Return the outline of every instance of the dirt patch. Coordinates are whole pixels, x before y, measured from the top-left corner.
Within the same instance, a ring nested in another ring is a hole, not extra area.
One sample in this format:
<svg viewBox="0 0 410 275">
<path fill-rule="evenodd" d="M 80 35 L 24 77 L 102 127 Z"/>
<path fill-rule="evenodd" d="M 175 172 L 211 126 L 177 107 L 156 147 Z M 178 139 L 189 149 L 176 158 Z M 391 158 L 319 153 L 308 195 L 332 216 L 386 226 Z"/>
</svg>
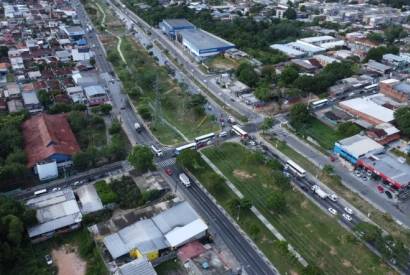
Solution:
<svg viewBox="0 0 410 275">
<path fill-rule="evenodd" d="M 301 204 L 301 208 L 306 209 L 308 208 L 308 204 L 309 205 L 307 200 L 304 200 Z"/>
<path fill-rule="evenodd" d="M 331 246 L 330 253 L 332 255 L 336 255 L 337 253 L 337 251 L 335 247 L 333 246 Z"/>
<path fill-rule="evenodd" d="M 77 248 L 69 245 L 65 245 L 52 251 L 52 256 L 56 265 L 58 269 L 58 275 L 85 275 L 86 271 L 86 265 L 87 263 L 80 258 L 77 252 Z"/>
<path fill-rule="evenodd" d="M 345 259 L 342 261 L 343 266 L 347 267 L 351 267 L 352 265 L 353 264 L 349 261 Z"/>
<path fill-rule="evenodd" d="M 254 177 L 255 176 L 251 175 L 245 171 L 236 169 L 233 172 L 234 176 L 242 180 L 245 180 L 250 179 Z"/>
<path fill-rule="evenodd" d="M 289 272 L 290 275 L 299 275 L 299 273 L 297 271 L 291 270 Z"/>
</svg>

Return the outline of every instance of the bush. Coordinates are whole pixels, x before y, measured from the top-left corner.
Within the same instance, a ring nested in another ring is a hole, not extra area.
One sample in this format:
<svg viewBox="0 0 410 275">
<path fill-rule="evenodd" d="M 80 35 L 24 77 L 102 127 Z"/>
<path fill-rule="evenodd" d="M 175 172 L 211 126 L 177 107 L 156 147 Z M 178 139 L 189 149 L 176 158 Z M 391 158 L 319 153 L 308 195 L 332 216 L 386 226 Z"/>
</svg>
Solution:
<svg viewBox="0 0 410 275">
<path fill-rule="evenodd" d="M 134 208 L 144 204 L 144 201 L 140 190 L 136 184 L 131 177 L 123 177 L 119 180 L 114 180 L 110 185 L 112 189 L 118 197 L 118 201 L 120 208 L 125 209 Z"/>
<path fill-rule="evenodd" d="M 118 201 L 118 195 L 112 189 L 110 185 L 109 185 L 104 181 L 99 181 L 95 183 L 95 187 L 98 194 L 103 204 L 107 204 L 114 203 Z"/>
</svg>

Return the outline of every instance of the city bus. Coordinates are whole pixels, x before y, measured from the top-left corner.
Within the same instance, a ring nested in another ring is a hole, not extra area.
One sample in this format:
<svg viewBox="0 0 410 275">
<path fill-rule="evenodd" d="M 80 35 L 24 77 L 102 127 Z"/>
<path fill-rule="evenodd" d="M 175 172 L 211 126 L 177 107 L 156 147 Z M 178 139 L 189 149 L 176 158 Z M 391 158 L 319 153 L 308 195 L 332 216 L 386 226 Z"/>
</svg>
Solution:
<svg viewBox="0 0 410 275">
<path fill-rule="evenodd" d="M 41 189 L 34 192 L 35 197 L 36 196 L 43 194 L 47 192 L 47 189 Z"/>
<path fill-rule="evenodd" d="M 192 149 L 196 148 L 196 142 L 192 142 L 194 143 L 190 143 L 176 148 L 175 151 L 175 155 L 179 155 L 182 151 L 188 149 Z"/>
<path fill-rule="evenodd" d="M 378 84 L 372 84 L 367 86 L 366 86 L 363 88 L 364 92 L 370 92 L 375 90 L 376 88 L 377 90 Z"/>
<path fill-rule="evenodd" d="M 246 138 L 248 137 L 248 133 L 242 129 L 237 125 L 233 125 L 232 127 L 232 131 L 236 134 L 238 135 L 242 138 Z"/>
<path fill-rule="evenodd" d="M 306 173 L 306 171 L 301 167 L 293 161 L 292 160 L 288 160 L 285 165 L 285 169 L 291 172 L 299 177 L 305 177 Z"/>
<path fill-rule="evenodd" d="M 326 105 L 327 103 L 328 105 L 328 99 L 322 99 L 320 100 L 319 100 L 312 102 L 309 104 L 310 108 L 314 109 L 319 108 Z"/>
<path fill-rule="evenodd" d="M 203 135 L 195 138 L 195 142 L 197 143 L 202 142 L 206 142 L 215 137 L 215 133 L 208 133 L 210 134 Z"/>
<path fill-rule="evenodd" d="M 163 154 L 162 150 L 157 148 L 153 145 L 151 145 L 151 149 L 153 152 L 157 157 L 161 157 Z"/>
</svg>

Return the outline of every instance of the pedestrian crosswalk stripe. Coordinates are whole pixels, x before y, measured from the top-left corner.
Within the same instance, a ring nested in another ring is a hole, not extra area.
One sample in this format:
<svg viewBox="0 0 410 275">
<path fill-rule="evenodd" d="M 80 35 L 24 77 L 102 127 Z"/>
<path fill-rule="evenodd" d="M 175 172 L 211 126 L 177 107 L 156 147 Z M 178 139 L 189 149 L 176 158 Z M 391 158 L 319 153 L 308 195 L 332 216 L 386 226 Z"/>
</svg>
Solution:
<svg viewBox="0 0 410 275">
<path fill-rule="evenodd" d="M 160 160 L 157 164 L 159 165 L 157 166 L 164 167 L 165 167 L 173 165 L 176 163 L 176 159 L 174 158 L 170 158 L 172 159 L 168 159 L 161 161 Z"/>
</svg>

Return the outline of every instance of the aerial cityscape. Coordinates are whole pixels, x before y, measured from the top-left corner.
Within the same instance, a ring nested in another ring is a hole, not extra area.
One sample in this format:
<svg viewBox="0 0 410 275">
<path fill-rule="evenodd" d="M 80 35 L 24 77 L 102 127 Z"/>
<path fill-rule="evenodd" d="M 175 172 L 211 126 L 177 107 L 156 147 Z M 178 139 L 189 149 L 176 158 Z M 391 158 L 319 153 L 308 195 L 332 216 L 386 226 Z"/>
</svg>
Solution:
<svg viewBox="0 0 410 275">
<path fill-rule="evenodd" d="M 381 275 L 410 274 L 410 0 L 262 0 L 244 1 L 222 0 L 195 1 L 153 0 L 2 0 L 0 7 L 0 274 L 20 275 L 157 275 L 263 274 L 316 275 Z"/>
</svg>

